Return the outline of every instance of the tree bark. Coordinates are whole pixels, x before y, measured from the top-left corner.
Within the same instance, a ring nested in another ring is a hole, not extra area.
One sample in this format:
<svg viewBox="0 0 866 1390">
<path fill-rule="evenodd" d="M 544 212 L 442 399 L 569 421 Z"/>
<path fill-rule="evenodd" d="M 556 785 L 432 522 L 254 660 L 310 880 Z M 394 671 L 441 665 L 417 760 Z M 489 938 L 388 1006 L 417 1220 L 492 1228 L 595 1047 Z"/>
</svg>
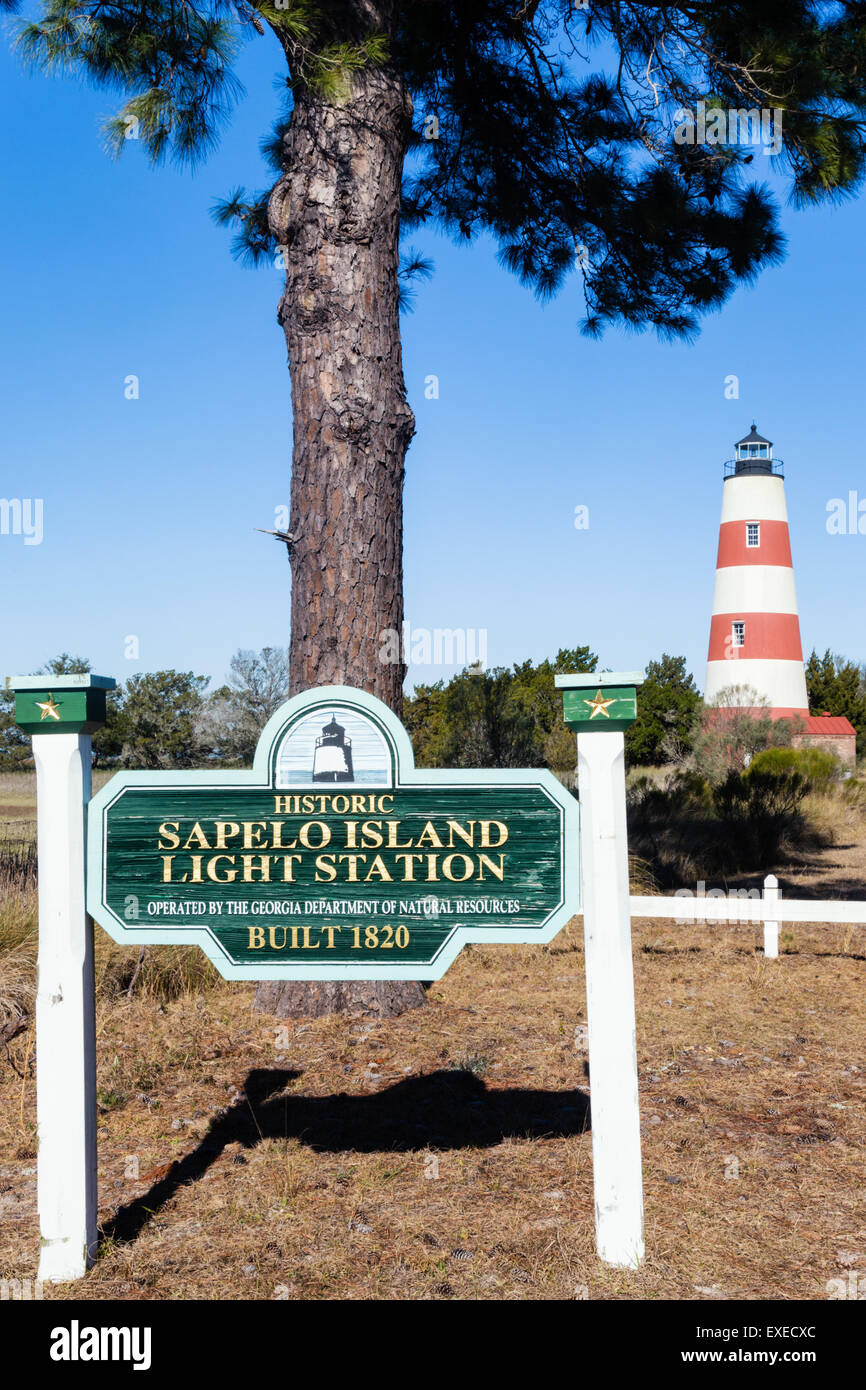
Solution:
<svg viewBox="0 0 866 1390">
<path fill-rule="evenodd" d="M 405 666 L 379 656 L 402 645 L 402 499 L 405 453 L 414 432 L 414 417 L 407 401 L 402 368 L 398 295 L 400 185 L 412 110 L 411 99 L 399 72 L 370 66 L 352 75 L 345 100 L 334 102 L 302 87 L 296 91 L 290 126 L 284 139 L 284 173 L 271 194 L 268 220 L 286 262 L 286 284 L 278 315 L 285 332 L 291 376 L 294 432 L 290 518 L 292 583 L 290 657 L 291 694 L 324 684 L 351 684 L 379 697 L 400 717 Z M 293 982 L 258 986 L 256 1005 L 283 1017 L 367 1007 L 375 991 L 377 1012 L 392 1013 L 425 1002 L 420 984 L 328 985 Z M 371 29 L 389 32 L 394 4 L 351 0 L 344 8 L 348 39 Z"/>
<path fill-rule="evenodd" d="M 338 1013 L 346 1013 L 353 1017 L 376 1018 L 393 1017 L 426 1003 L 425 991 L 419 983 L 407 981 L 334 981 L 284 982 L 263 981 L 258 986 L 255 1003 L 258 1009 L 282 1018 L 317 1017 Z"/>
<path fill-rule="evenodd" d="M 405 669 L 402 662 L 379 661 L 386 631 L 402 631 L 402 496 L 405 452 L 414 432 L 414 418 L 406 398 L 402 367 L 398 299 L 400 185 L 412 105 L 401 76 L 388 70 L 367 69 L 353 75 L 351 95 L 339 105 L 307 92 L 298 93 L 285 143 L 285 173 L 272 192 L 269 209 L 271 228 L 284 252 L 288 273 L 278 316 L 285 331 L 291 375 L 294 433 L 290 518 L 292 579 L 290 673 L 292 693 L 322 684 L 347 683 L 381 697 L 400 717 Z"/>
</svg>

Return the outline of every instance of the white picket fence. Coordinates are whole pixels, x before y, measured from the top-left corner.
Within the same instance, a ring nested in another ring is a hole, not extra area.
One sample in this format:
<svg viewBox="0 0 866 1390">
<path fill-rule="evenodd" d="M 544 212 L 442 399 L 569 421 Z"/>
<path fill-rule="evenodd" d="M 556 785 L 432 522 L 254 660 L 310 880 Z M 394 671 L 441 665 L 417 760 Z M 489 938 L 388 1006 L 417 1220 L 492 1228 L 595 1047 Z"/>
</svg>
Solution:
<svg viewBox="0 0 866 1390">
<path fill-rule="evenodd" d="M 764 923 L 764 953 L 766 958 L 777 958 L 779 954 L 779 922 L 811 922 L 833 924 L 866 924 L 866 900 L 845 901 L 821 899 L 809 900 L 783 898 L 776 876 L 767 875 L 761 898 L 732 896 L 723 890 L 709 890 L 705 896 L 684 895 L 630 896 L 631 917 L 667 919 L 692 922 L 701 921 L 712 923 Z"/>
</svg>

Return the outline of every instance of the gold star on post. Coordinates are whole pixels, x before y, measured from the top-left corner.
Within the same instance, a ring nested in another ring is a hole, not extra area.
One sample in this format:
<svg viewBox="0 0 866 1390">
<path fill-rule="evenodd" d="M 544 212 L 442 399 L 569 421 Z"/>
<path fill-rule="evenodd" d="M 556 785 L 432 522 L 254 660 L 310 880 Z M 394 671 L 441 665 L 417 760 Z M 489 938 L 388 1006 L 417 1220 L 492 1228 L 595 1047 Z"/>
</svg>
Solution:
<svg viewBox="0 0 866 1390">
<path fill-rule="evenodd" d="M 584 700 L 584 703 L 589 706 L 592 712 L 590 718 L 593 719 L 599 715 L 610 719 L 609 710 L 609 706 L 616 702 L 613 698 L 609 699 L 604 698 L 600 688 L 593 700 Z"/>
<path fill-rule="evenodd" d="M 38 708 L 42 711 L 41 720 L 48 718 L 52 718 L 58 721 L 60 720 L 59 706 L 54 702 L 53 694 L 49 694 L 47 702 L 35 702 Z"/>
</svg>

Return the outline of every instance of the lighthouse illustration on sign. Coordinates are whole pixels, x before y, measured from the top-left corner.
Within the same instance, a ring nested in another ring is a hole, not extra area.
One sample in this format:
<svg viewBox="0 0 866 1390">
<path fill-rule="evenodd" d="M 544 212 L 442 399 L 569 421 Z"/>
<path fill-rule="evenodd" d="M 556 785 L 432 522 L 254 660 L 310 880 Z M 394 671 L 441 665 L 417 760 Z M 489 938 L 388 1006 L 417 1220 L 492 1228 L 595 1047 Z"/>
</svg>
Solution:
<svg viewBox="0 0 866 1390">
<path fill-rule="evenodd" d="M 392 754 L 383 730 L 363 712 L 334 702 L 330 719 L 323 725 L 322 709 L 306 713 L 292 723 L 278 744 L 275 753 L 276 785 L 280 787 L 308 786 L 314 783 L 352 783 L 354 787 L 394 785 L 394 770 Z"/>
<path fill-rule="evenodd" d="M 344 726 L 337 723 L 333 713 L 330 722 L 323 727 L 321 736 L 316 739 L 314 754 L 312 778 L 313 782 L 354 782 L 352 756 L 352 740 L 347 738 Z"/>
<path fill-rule="evenodd" d="M 774 717 L 808 716 L 808 703 L 789 533 L 782 460 L 773 459 L 773 443 L 758 433 L 753 422 L 750 433 L 736 444 L 736 457 L 726 463 L 705 694 L 706 703 L 712 704 L 722 689 L 733 686 L 750 686 L 768 701 Z"/>
</svg>

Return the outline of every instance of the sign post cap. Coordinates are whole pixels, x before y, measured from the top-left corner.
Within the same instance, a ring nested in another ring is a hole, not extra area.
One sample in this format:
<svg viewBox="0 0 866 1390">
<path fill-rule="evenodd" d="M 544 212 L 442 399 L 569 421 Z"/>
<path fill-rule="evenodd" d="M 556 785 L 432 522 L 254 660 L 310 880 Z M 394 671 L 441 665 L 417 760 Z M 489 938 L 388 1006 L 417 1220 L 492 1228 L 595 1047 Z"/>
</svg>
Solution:
<svg viewBox="0 0 866 1390">
<path fill-rule="evenodd" d="M 602 732 L 622 732 L 637 719 L 637 689 L 643 682 L 643 672 L 598 672 L 555 675 L 555 684 L 563 693 L 563 711 L 565 723 L 579 734 Z"/>
<path fill-rule="evenodd" d="M 621 687 L 637 687 L 644 682 L 644 673 L 639 671 L 625 672 L 602 671 L 593 673 L 555 674 L 555 686 L 559 689 Z"/>
<path fill-rule="evenodd" d="M 49 734 L 90 734 L 106 724 L 106 693 L 116 688 L 116 681 L 111 677 L 96 675 L 89 672 L 54 676 L 42 674 L 6 677 L 6 689 L 15 692 L 15 723 L 22 731 L 32 735 Z"/>
<path fill-rule="evenodd" d="M 16 692 L 34 690 L 57 689 L 73 689 L 77 690 L 96 689 L 110 690 L 116 688 L 117 681 L 111 677 L 98 675 L 88 672 L 54 676 L 43 674 L 16 676 L 6 676 L 5 681 L 6 689 Z"/>
</svg>

